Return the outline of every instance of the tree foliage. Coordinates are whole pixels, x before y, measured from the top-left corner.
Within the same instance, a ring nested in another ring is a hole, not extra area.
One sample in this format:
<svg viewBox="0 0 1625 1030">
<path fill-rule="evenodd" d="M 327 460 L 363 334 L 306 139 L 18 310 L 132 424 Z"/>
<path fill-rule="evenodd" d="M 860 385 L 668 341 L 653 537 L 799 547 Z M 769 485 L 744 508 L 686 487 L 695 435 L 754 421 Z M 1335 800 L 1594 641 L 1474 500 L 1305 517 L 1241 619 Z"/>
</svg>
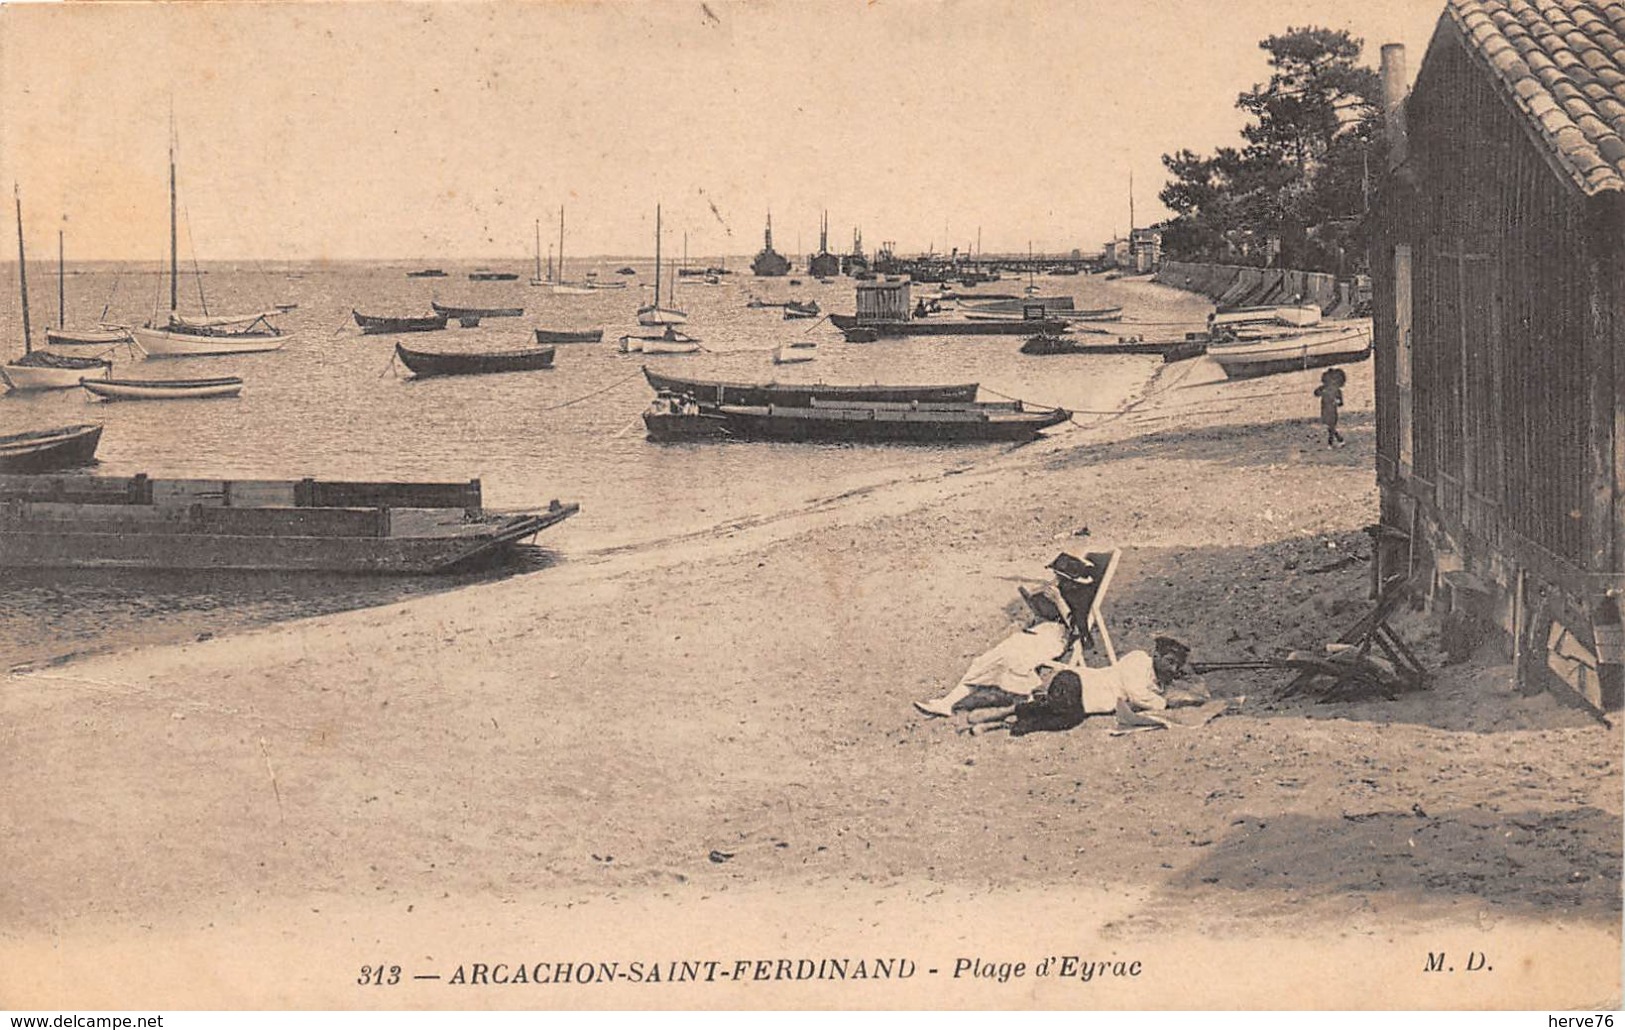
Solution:
<svg viewBox="0 0 1625 1030">
<path fill-rule="evenodd" d="M 1383 139 L 1378 74 L 1359 63 L 1364 42 L 1343 31 L 1304 26 L 1265 38 L 1259 45 L 1269 56 L 1270 79 L 1240 94 L 1235 105 L 1249 116 L 1241 147 L 1223 147 L 1206 157 L 1185 149 L 1162 157 L 1170 178 L 1158 197 L 1176 216 L 1163 226 L 1165 254 L 1180 260 L 1210 260 L 1341 271 L 1365 204 L 1369 170 L 1381 167 Z"/>
</svg>

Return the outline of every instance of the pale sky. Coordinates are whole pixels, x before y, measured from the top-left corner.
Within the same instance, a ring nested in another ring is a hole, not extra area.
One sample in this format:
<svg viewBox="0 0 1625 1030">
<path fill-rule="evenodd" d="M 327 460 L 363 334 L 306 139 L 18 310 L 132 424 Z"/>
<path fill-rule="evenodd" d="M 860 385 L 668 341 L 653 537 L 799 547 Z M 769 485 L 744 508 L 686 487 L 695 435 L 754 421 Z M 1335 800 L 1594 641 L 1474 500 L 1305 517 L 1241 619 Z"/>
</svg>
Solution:
<svg viewBox="0 0 1625 1030">
<path fill-rule="evenodd" d="M 663 204 L 668 254 L 688 235 L 692 255 L 755 252 L 769 207 L 780 252 L 815 250 L 820 212 L 828 209 L 833 250 L 846 250 L 859 224 L 867 251 L 890 239 L 905 253 L 981 243 L 987 252 L 1092 250 L 1127 228 L 1130 171 L 1141 225 L 1161 219 L 1162 153 L 1236 143 L 1235 95 L 1268 77 L 1258 40 L 1296 25 L 1346 28 L 1363 38 L 1373 68 L 1382 42 L 1406 43 L 1413 78 L 1443 0 L 1247 0 L 750 2 L 548 2 L 528 3 L 185 3 L 5 4 L 0 15 L 0 181 L 21 183 L 31 254 L 55 254 L 55 231 L 66 224 L 70 259 L 157 260 L 167 247 L 167 125 L 172 101 L 178 136 L 184 255 L 188 222 L 199 259 L 529 259 L 535 218 L 556 247 L 558 205 L 567 205 L 567 254 L 652 254 L 654 205 Z"/>
</svg>

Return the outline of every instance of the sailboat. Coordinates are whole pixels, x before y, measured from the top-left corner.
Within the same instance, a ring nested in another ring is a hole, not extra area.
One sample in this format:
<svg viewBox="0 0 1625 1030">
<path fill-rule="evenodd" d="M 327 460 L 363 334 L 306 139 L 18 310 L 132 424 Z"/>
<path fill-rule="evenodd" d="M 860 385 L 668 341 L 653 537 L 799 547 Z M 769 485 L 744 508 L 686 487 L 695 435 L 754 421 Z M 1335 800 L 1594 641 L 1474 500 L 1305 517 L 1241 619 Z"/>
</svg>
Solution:
<svg viewBox="0 0 1625 1030">
<path fill-rule="evenodd" d="M 103 378 L 111 373 L 112 361 L 98 358 L 59 355 L 46 351 L 37 351 L 32 348 L 26 273 L 26 262 L 19 188 L 14 184 L 18 230 L 19 276 L 24 333 L 24 355 L 18 359 L 0 366 L 0 378 L 11 391 L 28 391 L 77 388 L 83 378 L 92 377 L 98 369 Z"/>
<path fill-rule="evenodd" d="M 170 306 L 167 323 L 162 326 L 149 325 L 131 329 L 137 345 L 150 357 L 177 357 L 238 354 L 280 350 L 291 338 L 268 320 L 283 313 L 276 309 L 241 315 L 209 316 L 205 302 L 204 316 L 200 318 L 181 315 L 178 310 L 178 253 L 176 223 L 176 171 L 173 128 L 170 143 Z"/>
<path fill-rule="evenodd" d="M 552 292 L 561 295 L 586 295 L 598 290 L 625 289 L 625 282 L 597 282 L 595 272 L 588 272 L 586 281 L 570 282 L 564 278 L 564 210 L 561 205 L 560 214 L 559 251 L 558 266 L 558 281 L 552 284 Z"/>
<path fill-rule="evenodd" d="M 98 327 L 93 329 L 70 329 L 66 327 L 65 306 L 64 233 L 59 229 L 58 294 L 59 305 L 57 326 L 46 328 L 46 343 L 51 346 L 110 346 L 130 341 L 130 333 L 128 327 L 110 324 L 105 322 L 112 295 L 104 306 Z M 114 292 L 118 286 L 115 278 Z"/>
<path fill-rule="evenodd" d="M 655 294 L 653 303 L 639 308 L 637 318 L 639 324 L 648 327 L 664 327 L 661 333 L 631 333 L 620 337 L 620 349 L 622 353 L 641 352 L 645 354 L 687 354 L 701 350 L 699 341 L 678 331 L 675 327 L 687 323 L 687 312 L 661 305 L 661 208 L 657 205 L 654 287 Z"/>
<path fill-rule="evenodd" d="M 656 253 L 655 258 L 654 283 L 655 294 L 653 304 L 639 308 L 637 314 L 638 322 L 645 326 L 665 326 L 686 324 L 688 317 L 687 313 L 674 308 L 661 307 L 661 208 L 657 205 Z"/>
</svg>

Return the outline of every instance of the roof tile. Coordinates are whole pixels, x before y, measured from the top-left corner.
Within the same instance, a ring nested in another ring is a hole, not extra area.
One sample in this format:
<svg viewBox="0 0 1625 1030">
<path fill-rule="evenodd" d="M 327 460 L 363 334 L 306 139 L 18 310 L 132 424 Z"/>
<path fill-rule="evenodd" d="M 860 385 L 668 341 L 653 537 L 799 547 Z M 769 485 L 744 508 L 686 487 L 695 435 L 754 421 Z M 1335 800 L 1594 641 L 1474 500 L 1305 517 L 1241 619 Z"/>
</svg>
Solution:
<svg viewBox="0 0 1625 1030">
<path fill-rule="evenodd" d="M 1588 193 L 1610 190 L 1625 192 L 1625 41 L 1625 0 L 1448 0 L 1447 14 L 1460 32 L 1467 50 L 1478 54 L 1512 106 L 1523 114 L 1579 188 Z"/>
</svg>

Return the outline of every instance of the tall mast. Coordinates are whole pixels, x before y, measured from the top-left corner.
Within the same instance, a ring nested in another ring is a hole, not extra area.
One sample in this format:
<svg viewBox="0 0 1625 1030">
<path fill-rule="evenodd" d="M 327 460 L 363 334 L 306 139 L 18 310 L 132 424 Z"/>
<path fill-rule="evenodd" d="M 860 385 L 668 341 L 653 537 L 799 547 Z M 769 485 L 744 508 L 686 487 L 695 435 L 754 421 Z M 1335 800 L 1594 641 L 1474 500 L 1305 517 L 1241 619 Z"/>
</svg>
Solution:
<svg viewBox="0 0 1625 1030">
<path fill-rule="evenodd" d="M 1129 190 L 1130 238 L 1132 241 L 1132 234 L 1136 226 L 1135 222 L 1133 176 L 1132 168 L 1129 169 Z"/>
<path fill-rule="evenodd" d="M 541 257 L 539 227 L 539 219 L 535 219 L 535 226 L 536 245 L 535 260 L 535 278 L 541 279 Z"/>
<path fill-rule="evenodd" d="M 654 306 L 656 315 L 658 318 L 660 303 L 661 263 L 661 207 L 657 203 L 657 222 L 655 268 L 655 291 Z"/>
<path fill-rule="evenodd" d="M 25 355 L 31 352 L 31 328 L 26 277 L 26 261 L 24 247 L 22 217 L 20 202 L 20 188 L 14 181 L 14 195 L 16 203 L 16 210 L 18 237 L 20 294 L 25 340 Z"/>
<path fill-rule="evenodd" d="M 170 289 L 171 313 L 178 311 L 178 244 L 176 206 L 176 183 L 175 146 L 173 117 L 171 113 L 171 135 L 169 145 L 169 171 L 170 215 Z"/>
<path fill-rule="evenodd" d="M 65 327 L 64 253 L 64 231 L 59 228 L 59 291 L 59 309 L 58 328 Z"/>
<path fill-rule="evenodd" d="M 560 213 L 559 246 L 558 251 L 558 281 L 561 285 L 565 281 L 564 270 L 564 208 L 561 204 Z"/>
</svg>

